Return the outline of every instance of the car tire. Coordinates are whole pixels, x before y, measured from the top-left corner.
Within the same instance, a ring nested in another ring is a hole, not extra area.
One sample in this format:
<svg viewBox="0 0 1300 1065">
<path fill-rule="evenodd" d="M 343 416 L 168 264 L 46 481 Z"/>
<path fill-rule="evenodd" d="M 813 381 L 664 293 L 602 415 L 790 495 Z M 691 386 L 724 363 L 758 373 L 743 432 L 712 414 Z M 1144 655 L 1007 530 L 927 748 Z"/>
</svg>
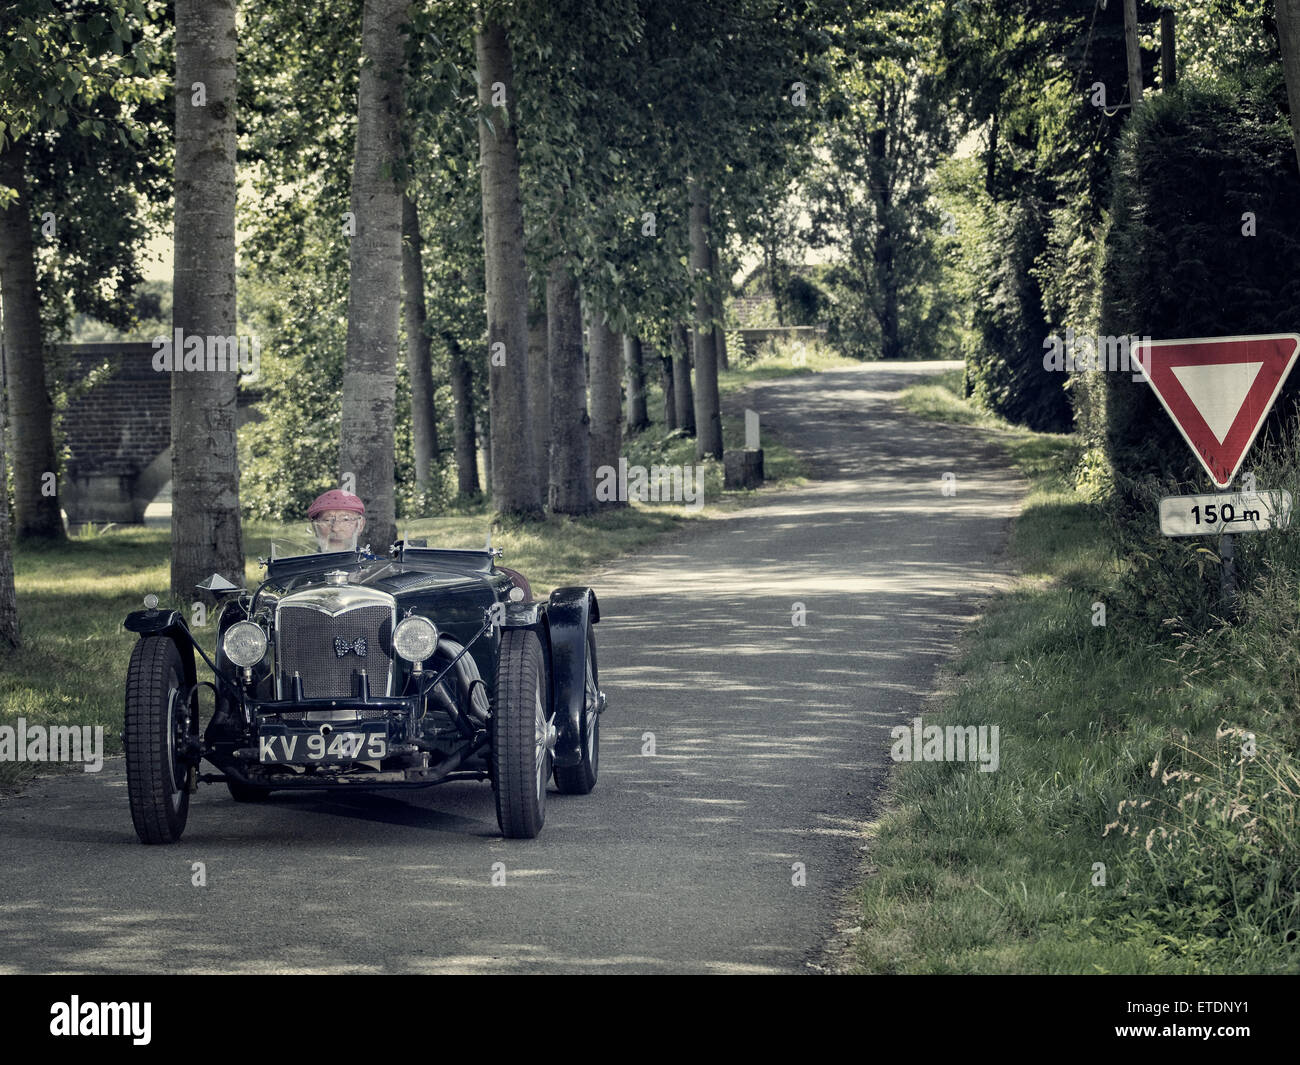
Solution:
<svg viewBox="0 0 1300 1065">
<path fill-rule="evenodd" d="M 491 761 L 498 822 L 504 838 L 536 838 L 544 824 L 547 783 L 552 772 L 552 756 L 546 733 L 550 725 L 546 696 L 545 665 L 540 641 L 534 631 L 505 629 L 502 633 L 491 725 Z"/>
<path fill-rule="evenodd" d="M 197 713 L 192 699 L 183 699 L 186 687 L 184 667 L 179 649 L 169 637 L 145 637 L 135 644 L 128 667 L 125 704 L 124 742 L 129 800 L 134 827 L 142 844 L 168 844 L 178 842 L 186 826 L 189 807 L 188 770 L 183 747 L 197 735 Z"/>
<path fill-rule="evenodd" d="M 233 801 L 244 803 L 266 802 L 271 793 L 270 789 L 262 786 L 249 784 L 239 781 L 227 779 L 226 783 Z"/>
<path fill-rule="evenodd" d="M 554 771 L 557 788 L 562 794 L 577 795 L 587 795 L 593 790 L 597 782 L 599 761 L 599 718 L 598 705 L 599 687 L 596 651 L 593 628 L 588 622 L 584 674 L 584 709 L 580 722 L 581 761 L 574 766 L 564 767 L 557 766 Z"/>
</svg>

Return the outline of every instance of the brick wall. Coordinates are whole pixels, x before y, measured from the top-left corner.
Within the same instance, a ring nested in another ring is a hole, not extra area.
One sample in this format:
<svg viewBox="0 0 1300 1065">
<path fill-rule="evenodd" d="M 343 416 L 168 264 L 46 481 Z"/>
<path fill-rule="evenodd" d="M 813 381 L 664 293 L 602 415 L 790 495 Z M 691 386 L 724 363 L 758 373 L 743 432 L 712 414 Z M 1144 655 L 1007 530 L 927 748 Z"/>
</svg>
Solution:
<svg viewBox="0 0 1300 1065">
<path fill-rule="evenodd" d="M 152 367 L 153 345 L 147 344 L 89 344 L 60 346 L 60 356 L 66 360 L 65 378 L 70 384 L 82 382 L 90 371 L 108 358 L 115 368 L 113 373 L 70 402 L 62 417 L 64 440 L 71 453 L 65 476 L 93 474 L 136 474 L 155 459 L 170 443 L 170 375 L 156 372 Z"/>
<path fill-rule="evenodd" d="M 776 324 L 774 320 L 770 323 L 763 319 L 772 315 L 771 293 L 765 292 L 761 294 L 737 297 L 732 302 L 732 311 L 741 328 L 765 326 L 771 324 Z M 766 315 L 760 316 L 760 311 L 764 303 L 768 304 Z"/>
</svg>

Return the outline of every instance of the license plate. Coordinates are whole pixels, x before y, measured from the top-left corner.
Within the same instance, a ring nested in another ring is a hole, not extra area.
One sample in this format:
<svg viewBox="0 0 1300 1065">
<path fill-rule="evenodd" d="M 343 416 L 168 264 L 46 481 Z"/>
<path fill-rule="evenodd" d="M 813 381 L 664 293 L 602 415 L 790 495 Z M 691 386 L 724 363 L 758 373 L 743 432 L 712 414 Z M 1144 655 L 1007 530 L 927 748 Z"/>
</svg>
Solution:
<svg viewBox="0 0 1300 1065">
<path fill-rule="evenodd" d="M 382 760 L 387 754 L 387 738 L 380 733 L 334 732 L 322 735 L 318 731 L 259 736 L 259 762 L 264 763 L 294 763 L 327 764 L 366 760 Z"/>
</svg>

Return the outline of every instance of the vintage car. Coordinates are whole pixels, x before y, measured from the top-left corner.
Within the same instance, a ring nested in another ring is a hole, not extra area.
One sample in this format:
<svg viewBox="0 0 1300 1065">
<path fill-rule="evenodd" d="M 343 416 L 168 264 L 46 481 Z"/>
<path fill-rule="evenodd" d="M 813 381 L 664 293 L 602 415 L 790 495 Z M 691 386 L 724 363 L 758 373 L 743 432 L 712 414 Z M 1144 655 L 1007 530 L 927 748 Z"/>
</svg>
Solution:
<svg viewBox="0 0 1300 1065">
<path fill-rule="evenodd" d="M 252 595 L 216 576 L 200 586 L 218 598 L 216 659 L 209 658 L 177 610 L 158 609 L 155 596 L 126 618 L 126 629 L 138 633 L 126 680 L 124 743 L 131 814 L 142 843 L 176 843 L 186 826 L 190 797 L 200 782 L 223 782 L 238 802 L 264 801 L 274 790 L 416 788 L 459 779 L 492 780 L 500 829 L 506 838 L 534 838 L 543 826 L 549 778 L 563 794 L 589 794 L 597 782 L 600 717 L 607 701 L 600 689 L 593 627 L 600 618 L 596 594 L 587 587 L 559 587 L 545 602 L 535 601 L 524 577 L 495 563 L 500 551 L 430 549 L 421 541 L 402 540 L 385 559 L 361 551 L 293 554 L 265 559 L 266 577 Z M 200 733 L 199 692 L 209 688 L 214 711 Z M 212 668 L 213 681 L 199 680 L 195 654 Z M 219 772 L 200 774 L 203 759 Z"/>
</svg>

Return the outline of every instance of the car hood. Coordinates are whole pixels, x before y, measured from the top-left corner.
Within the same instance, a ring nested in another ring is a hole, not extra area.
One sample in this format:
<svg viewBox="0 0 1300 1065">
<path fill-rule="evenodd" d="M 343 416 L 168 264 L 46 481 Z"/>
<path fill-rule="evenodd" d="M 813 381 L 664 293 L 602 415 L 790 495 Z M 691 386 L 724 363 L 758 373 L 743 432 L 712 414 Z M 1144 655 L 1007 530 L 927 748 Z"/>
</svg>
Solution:
<svg viewBox="0 0 1300 1065">
<path fill-rule="evenodd" d="M 389 593 L 396 599 L 400 613 L 413 612 L 429 618 L 455 638 L 468 639 L 482 623 L 484 612 L 505 597 L 511 582 L 507 575 L 498 571 L 474 570 L 433 564 L 423 560 L 417 563 L 379 559 L 363 563 L 313 568 L 276 582 L 283 596 L 329 586 L 324 574 L 332 569 L 346 569 L 349 575 L 348 586 Z"/>
</svg>

